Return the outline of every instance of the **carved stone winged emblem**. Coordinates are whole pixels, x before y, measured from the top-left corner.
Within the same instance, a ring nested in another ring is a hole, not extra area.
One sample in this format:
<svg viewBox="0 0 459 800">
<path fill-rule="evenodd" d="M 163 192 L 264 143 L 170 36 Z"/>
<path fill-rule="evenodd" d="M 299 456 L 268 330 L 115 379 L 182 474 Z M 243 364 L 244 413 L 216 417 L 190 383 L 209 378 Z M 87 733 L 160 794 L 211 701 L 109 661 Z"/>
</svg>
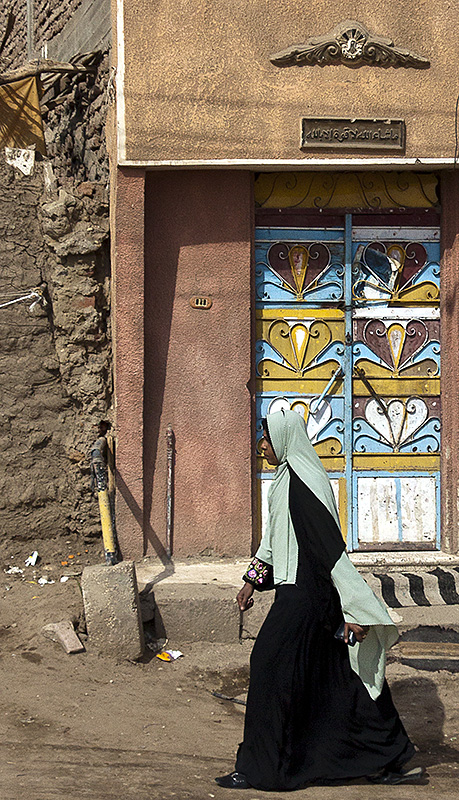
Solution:
<svg viewBox="0 0 459 800">
<path fill-rule="evenodd" d="M 336 27 L 331 33 L 318 37 L 312 37 L 304 44 L 293 45 L 285 50 L 270 56 L 270 61 L 278 66 L 344 64 L 350 66 L 373 65 L 385 67 L 402 67 L 425 68 L 431 64 L 426 58 L 416 55 L 405 49 L 396 47 L 390 38 L 370 33 L 364 25 L 352 20 L 346 20 Z"/>
</svg>

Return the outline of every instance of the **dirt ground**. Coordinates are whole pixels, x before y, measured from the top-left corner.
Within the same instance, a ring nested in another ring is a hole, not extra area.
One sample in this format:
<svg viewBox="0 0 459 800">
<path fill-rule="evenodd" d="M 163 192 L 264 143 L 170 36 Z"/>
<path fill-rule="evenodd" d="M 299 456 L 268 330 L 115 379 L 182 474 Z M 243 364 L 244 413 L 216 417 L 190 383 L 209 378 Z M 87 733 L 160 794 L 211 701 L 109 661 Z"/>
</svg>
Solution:
<svg viewBox="0 0 459 800">
<path fill-rule="evenodd" d="M 85 653 L 69 656 L 58 645 L 44 638 L 40 630 L 44 624 L 70 618 L 77 624 L 82 608 L 78 576 L 84 561 L 101 562 L 100 549 L 91 553 L 76 549 L 74 541 L 47 555 L 36 568 L 23 566 L 24 551 L 11 554 L 5 545 L 1 552 L 0 682 L 3 690 L 0 729 L 0 795 L 3 800 L 78 800 L 89 797 L 93 800 L 149 800 L 225 798 L 233 794 L 215 785 L 213 777 L 231 771 L 235 752 L 242 735 L 244 707 L 214 698 L 212 690 L 243 698 L 247 685 L 251 641 L 229 645 L 170 641 L 169 646 L 182 650 L 184 657 L 173 663 L 163 663 L 150 653 L 141 663 L 117 662 L 91 653 L 89 640 Z M 428 769 L 429 783 L 423 786 L 375 787 L 363 781 L 339 787 L 314 787 L 294 793 L 278 794 L 249 790 L 243 795 L 248 800 L 283 797 L 308 798 L 312 800 L 410 800 L 416 798 L 457 798 L 457 772 L 459 765 L 459 674 L 419 671 L 393 662 L 387 669 L 396 705 L 419 752 L 414 759 Z M 25 570 L 22 575 L 4 572 L 13 564 Z M 56 582 L 39 585 L 36 580 L 44 575 Z M 75 573 L 61 584 L 60 576 Z"/>
</svg>

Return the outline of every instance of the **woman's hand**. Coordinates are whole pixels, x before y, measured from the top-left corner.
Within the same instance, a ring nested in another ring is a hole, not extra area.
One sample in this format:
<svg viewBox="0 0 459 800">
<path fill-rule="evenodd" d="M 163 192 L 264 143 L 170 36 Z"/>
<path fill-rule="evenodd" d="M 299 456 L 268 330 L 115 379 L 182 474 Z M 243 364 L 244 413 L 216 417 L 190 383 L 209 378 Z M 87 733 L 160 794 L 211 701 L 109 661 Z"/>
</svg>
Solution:
<svg viewBox="0 0 459 800">
<path fill-rule="evenodd" d="M 252 596 L 254 592 L 254 586 L 250 583 L 246 582 L 242 588 L 237 595 L 236 599 L 239 607 L 240 611 L 243 612 L 252 607 L 254 602 Z"/>
<path fill-rule="evenodd" d="M 345 622 L 344 631 L 344 641 L 347 645 L 348 641 L 349 632 L 352 630 L 358 642 L 362 642 L 366 637 L 369 630 L 369 626 L 362 626 Z"/>
</svg>

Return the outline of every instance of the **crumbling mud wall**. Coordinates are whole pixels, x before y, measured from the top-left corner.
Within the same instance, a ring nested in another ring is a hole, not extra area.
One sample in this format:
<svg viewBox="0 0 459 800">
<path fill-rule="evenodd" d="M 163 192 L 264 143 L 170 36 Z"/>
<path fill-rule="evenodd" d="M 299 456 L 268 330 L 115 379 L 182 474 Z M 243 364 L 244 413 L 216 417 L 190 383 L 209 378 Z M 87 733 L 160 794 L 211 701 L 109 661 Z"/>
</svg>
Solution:
<svg viewBox="0 0 459 800">
<path fill-rule="evenodd" d="M 48 161 L 52 171 L 52 180 L 57 186 L 74 187 L 86 182 L 96 182 L 106 190 L 108 195 L 109 167 L 105 138 L 105 125 L 107 113 L 107 106 L 113 90 L 110 86 L 109 52 L 90 54 L 77 60 L 94 73 L 57 76 L 52 86 L 46 90 L 42 100 L 42 105 Z"/>
<path fill-rule="evenodd" d="M 64 27 L 81 4 L 82 0 L 68 0 L 64 3 L 58 0 L 35 0 L 33 7 L 33 43 L 35 53 L 39 53 L 43 45 L 62 31 Z M 0 10 L 0 38 L 3 34 L 11 10 L 15 16 L 15 24 L 7 42 L 1 58 L 1 66 L 5 69 L 13 69 L 22 65 L 27 59 L 27 0 L 12 0 L 13 2 L 5 3 Z"/>
<path fill-rule="evenodd" d="M 50 538 L 73 531 L 90 536 L 99 532 L 97 506 L 89 491 L 89 469 L 88 448 L 96 435 L 96 422 L 110 414 L 111 384 L 109 306 L 109 270 L 106 216 L 100 217 L 106 206 L 99 187 L 86 187 L 80 199 L 62 191 L 55 196 L 43 194 L 43 164 L 37 164 L 32 176 L 26 176 L 6 164 L 3 157 L 0 161 L 0 297 L 2 303 L 28 292 L 34 287 L 45 284 L 46 306 L 37 305 L 30 310 L 31 300 L 0 308 L 0 535 L 15 539 Z M 75 242 L 81 229 L 81 247 Z"/>
<path fill-rule="evenodd" d="M 68 75 L 54 82 L 43 98 L 43 115 L 48 157 L 36 161 L 32 174 L 28 176 L 6 163 L 4 153 L 0 151 L 0 305 L 41 285 L 47 304 L 30 307 L 33 299 L 0 308 L 0 537 L 20 541 L 52 538 L 73 533 L 90 538 L 101 534 L 97 502 L 89 493 L 89 448 L 97 433 L 97 422 L 111 416 L 112 394 L 111 360 L 108 168 L 104 130 L 108 99 L 108 54 L 91 57 L 87 63 L 96 67 L 94 74 Z"/>
</svg>

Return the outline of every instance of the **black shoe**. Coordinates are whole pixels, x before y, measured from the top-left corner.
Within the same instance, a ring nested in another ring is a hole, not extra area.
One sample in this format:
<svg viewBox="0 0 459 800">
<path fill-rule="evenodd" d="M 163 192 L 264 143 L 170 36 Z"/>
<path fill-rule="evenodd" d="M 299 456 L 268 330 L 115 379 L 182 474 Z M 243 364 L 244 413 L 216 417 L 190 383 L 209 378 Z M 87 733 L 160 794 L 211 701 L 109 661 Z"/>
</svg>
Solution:
<svg viewBox="0 0 459 800">
<path fill-rule="evenodd" d="M 398 771 L 384 770 L 380 773 L 374 774 L 376 775 L 367 776 L 367 781 L 373 784 L 377 784 L 396 785 L 404 783 L 417 783 L 424 782 L 425 776 L 425 771 L 421 766 L 410 770 L 402 770 Z"/>
<path fill-rule="evenodd" d="M 251 788 L 244 774 L 238 772 L 234 772 L 227 775 L 215 778 L 215 782 L 220 786 L 224 788 L 237 789 L 246 789 Z"/>
</svg>

